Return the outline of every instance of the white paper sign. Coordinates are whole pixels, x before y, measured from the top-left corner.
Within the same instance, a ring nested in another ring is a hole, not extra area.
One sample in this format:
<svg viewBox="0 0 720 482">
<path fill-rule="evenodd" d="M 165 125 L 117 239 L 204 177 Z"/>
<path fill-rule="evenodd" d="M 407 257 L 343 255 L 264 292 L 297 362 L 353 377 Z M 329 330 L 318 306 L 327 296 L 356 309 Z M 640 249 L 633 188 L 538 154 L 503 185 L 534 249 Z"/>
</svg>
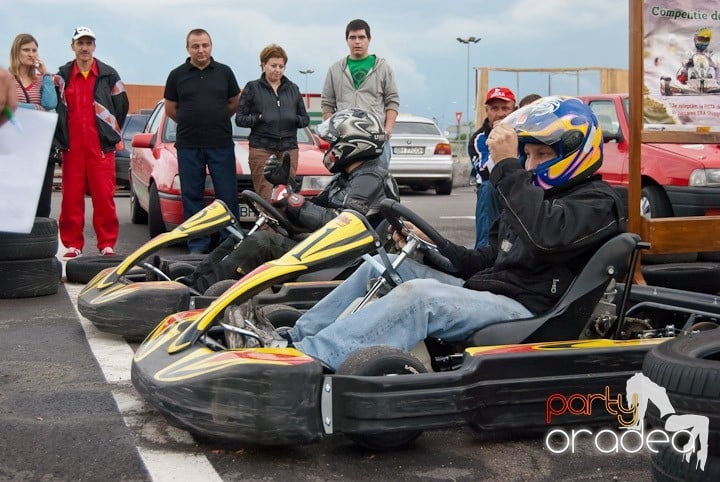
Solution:
<svg viewBox="0 0 720 482">
<path fill-rule="evenodd" d="M 13 123 L 7 122 L 0 127 L 0 231 L 8 232 L 29 233 L 32 228 L 42 185 L 47 166 L 50 149 L 57 121 L 57 114 L 48 112 L 19 108 L 14 114 L 23 129 L 21 133 Z"/>
</svg>

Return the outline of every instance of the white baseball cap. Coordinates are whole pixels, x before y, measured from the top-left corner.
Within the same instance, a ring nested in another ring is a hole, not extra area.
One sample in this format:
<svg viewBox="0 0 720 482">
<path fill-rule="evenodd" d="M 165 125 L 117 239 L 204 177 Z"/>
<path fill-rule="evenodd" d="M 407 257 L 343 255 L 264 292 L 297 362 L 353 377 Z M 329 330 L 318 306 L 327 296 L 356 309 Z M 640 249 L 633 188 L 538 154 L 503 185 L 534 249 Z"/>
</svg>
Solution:
<svg viewBox="0 0 720 482">
<path fill-rule="evenodd" d="M 73 41 L 77 40 L 83 37 L 91 37 L 95 41 L 96 37 L 94 33 L 89 27 L 80 26 L 75 28 L 72 38 Z"/>
</svg>

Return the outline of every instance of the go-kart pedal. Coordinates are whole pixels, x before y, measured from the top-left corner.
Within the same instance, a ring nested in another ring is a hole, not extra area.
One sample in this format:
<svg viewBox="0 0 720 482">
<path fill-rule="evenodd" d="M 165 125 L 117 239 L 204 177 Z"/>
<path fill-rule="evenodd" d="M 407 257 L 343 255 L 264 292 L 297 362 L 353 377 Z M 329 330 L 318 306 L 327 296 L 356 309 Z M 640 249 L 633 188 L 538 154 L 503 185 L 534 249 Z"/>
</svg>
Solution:
<svg viewBox="0 0 720 482">
<path fill-rule="evenodd" d="M 255 305 L 252 299 L 241 304 L 228 307 L 225 312 L 225 321 L 221 325 L 225 331 L 226 344 L 228 348 L 283 348 L 288 346 L 288 340 L 276 332 L 274 326 L 267 321 L 256 315 Z"/>
</svg>

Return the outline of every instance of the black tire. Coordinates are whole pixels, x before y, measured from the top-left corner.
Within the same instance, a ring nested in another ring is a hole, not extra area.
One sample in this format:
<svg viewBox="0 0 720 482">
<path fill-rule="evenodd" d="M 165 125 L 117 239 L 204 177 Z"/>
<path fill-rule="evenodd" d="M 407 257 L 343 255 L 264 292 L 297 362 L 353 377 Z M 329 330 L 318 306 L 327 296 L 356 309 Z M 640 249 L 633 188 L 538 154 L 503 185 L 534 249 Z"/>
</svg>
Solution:
<svg viewBox="0 0 720 482">
<path fill-rule="evenodd" d="M 36 217 L 32 229 L 30 233 L 14 233 L 0 232 L 0 261 L 34 259 L 54 257 L 58 250 L 58 226 L 56 221 L 51 218 Z"/>
<path fill-rule="evenodd" d="M 208 287 L 206 291 L 204 292 L 204 296 L 213 297 L 219 297 L 238 280 L 232 279 L 225 279 L 217 282 Z"/>
<path fill-rule="evenodd" d="M 421 184 L 413 184 L 411 185 L 410 186 L 411 190 L 417 192 L 421 192 L 425 191 L 429 188 L 427 185 Z"/>
<path fill-rule="evenodd" d="M 720 480 L 720 457 L 708 455 L 703 471 L 696 466 L 696 456 L 692 455 L 689 462 L 684 460 L 683 455 L 674 450 L 671 446 L 665 445 L 661 445 L 657 454 L 651 454 L 652 470 L 652 476 L 654 481 L 661 482 L 707 482 Z"/>
<path fill-rule="evenodd" d="M 440 182 L 435 185 L 435 190 L 437 195 L 449 195 L 451 194 L 453 185 L 452 180 L 447 180 L 449 181 Z"/>
<path fill-rule="evenodd" d="M 132 224 L 148 224 L 148 213 L 140 205 L 136 194 L 133 187 L 130 185 L 130 219 Z"/>
<path fill-rule="evenodd" d="M 663 188 L 657 185 L 649 185 L 642 188 L 641 193 L 641 214 L 646 217 L 657 218 L 673 217 L 674 215 L 672 208 Z M 642 264 L 677 263 L 694 262 L 697 258 L 697 253 L 680 253 L 676 254 L 642 255 Z"/>
<path fill-rule="evenodd" d="M 708 446 L 710 455 L 720 455 L 720 328 L 674 338 L 655 347 L 645 356 L 642 372 L 655 383 L 665 388 L 670 402 L 678 414 L 691 414 L 707 416 L 709 420 L 709 433 Z M 653 406 L 646 412 L 650 423 L 657 426 L 664 425 Z"/>
<path fill-rule="evenodd" d="M 117 266 L 125 259 L 119 256 L 107 256 L 97 255 L 95 256 L 84 256 L 77 258 L 71 259 L 66 262 L 66 277 L 67 281 L 77 283 L 87 283 L 104 269 Z"/>
<path fill-rule="evenodd" d="M 697 262 L 693 263 L 672 263 L 652 265 L 646 265 L 642 267 L 642 273 L 645 280 L 649 285 L 659 286 L 710 294 L 716 294 L 720 292 L 720 263 L 708 263 Z"/>
<path fill-rule="evenodd" d="M 720 251 L 716 251 L 714 252 L 702 252 L 698 253 L 698 261 L 711 262 L 720 262 Z"/>
<path fill-rule="evenodd" d="M 272 304 L 274 305 L 260 306 L 256 308 L 258 316 L 271 324 L 275 327 L 281 327 L 283 326 L 290 327 L 294 326 L 296 321 L 304 313 L 301 311 L 288 305 L 278 304 Z"/>
<path fill-rule="evenodd" d="M 374 346 L 358 350 L 350 355 L 338 369 L 336 373 L 339 375 L 376 376 L 414 374 L 427 372 L 424 365 L 416 358 L 410 354 L 401 350 L 386 346 Z M 423 430 L 408 430 L 393 432 L 354 434 L 347 434 L 348 438 L 359 445 L 372 450 L 388 450 L 402 447 L 412 442 L 422 434 Z"/>
<path fill-rule="evenodd" d="M 57 293 L 61 275 L 57 258 L 53 256 L 39 259 L 21 260 L 8 260 L 0 262 L 0 298 L 19 298 L 43 296 Z"/>
<path fill-rule="evenodd" d="M 153 238 L 163 233 L 167 232 L 167 229 L 163 219 L 160 204 L 160 199 L 158 190 L 156 184 L 152 183 L 149 192 L 148 221 L 150 237 Z"/>
</svg>

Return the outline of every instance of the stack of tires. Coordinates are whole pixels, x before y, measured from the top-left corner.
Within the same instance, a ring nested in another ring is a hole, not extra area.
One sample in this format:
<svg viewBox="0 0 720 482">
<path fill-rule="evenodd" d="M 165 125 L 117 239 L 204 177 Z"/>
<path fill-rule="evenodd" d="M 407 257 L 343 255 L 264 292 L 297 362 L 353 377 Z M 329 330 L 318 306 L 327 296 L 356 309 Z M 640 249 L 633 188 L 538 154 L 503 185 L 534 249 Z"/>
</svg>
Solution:
<svg viewBox="0 0 720 482">
<path fill-rule="evenodd" d="M 647 421 L 656 428 L 664 428 L 668 413 L 707 417 L 709 427 L 698 430 L 693 453 L 689 451 L 687 458 L 670 445 L 660 445 L 658 453 L 651 455 L 653 479 L 657 481 L 720 481 L 720 327 L 671 339 L 653 348 L 645 358 L 642 372 L 659 386 L 664 387 L 673 412 L 667 409 L 663 417 L 655 407 L 648 407 Z M 685 435 L 678 437 L 678 446 L 683 447 L 690 438 Z M 691 430 L 690 426 L 678 426 L 673 429 L 679 428 Z M 701 442 L 707 432 L 706 443 Z M 706 452 L 702 449 L 703 445 L 707 448 Z"/>
<path fill-rule="evenodd" d="M 0 298 L 18 298 L 44 296 L 57 293 L 62 274 L 62 264 L 55 256 L 58 249 L 58 229 L 57 222 L 50 218 L 35 218 L 31 232 L 27 234 L 0 232 Z"/>
</svg>

